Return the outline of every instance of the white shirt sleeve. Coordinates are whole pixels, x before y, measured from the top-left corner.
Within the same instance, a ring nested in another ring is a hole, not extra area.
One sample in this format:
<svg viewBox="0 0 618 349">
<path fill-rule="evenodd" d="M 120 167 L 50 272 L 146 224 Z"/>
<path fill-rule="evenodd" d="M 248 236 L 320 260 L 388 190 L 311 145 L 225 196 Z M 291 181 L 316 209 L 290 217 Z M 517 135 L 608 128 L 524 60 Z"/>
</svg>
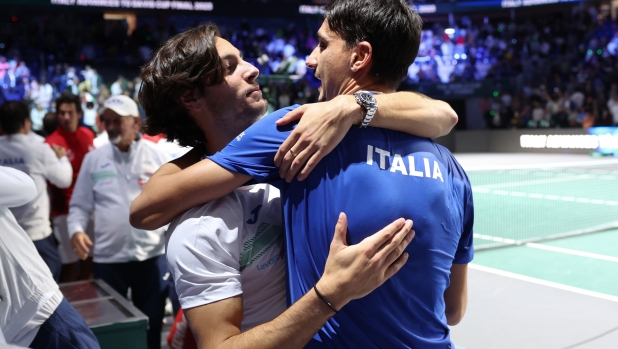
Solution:
<svg viewBox="0 0 618 349">
<path fill-rule="evenodd" d="M 32 178 L 23 172 L 15 169 L 2 166 L 0 166 L 0 206 L 9 208 L 22 206 L 36 198 L 37 192 L 36 186 Z"/>
<path fill-rule="evenodd" d="M 69 206 L 69 213 L 67 219 L 68 230 L 70 239 L 77 231 L 85 232 L 90 217 L 94 209 L 94 192 L 93 188 L 94 184 L 90 171 L 90 154 L 87 154 L 82 164 L 72 195 Z"/>
<path fill-rule="evenodd" d="M 46 144 L 44 144 L 45 149 L 44 153 L 45 169 L 45 178 L 57 187 L 63 189 L 71 187 L 73 172 L 71 164 L 66 156 L 59 159 L 57 157 L 53 150 Z"/>
<path fill-rule="evenodd" d="M 167 255 L 168 267 L 173 276 L 181 305 L 183 309 L 196 307 L 225 299 L 242 294 L 240 264 L 241 245 L 242 241 L 241 234 L 243 215 L 242 205 L 236 195 L 232 193 L 226 197 L 192 209 L 186 212 L 171 224 L 168 232 Z"/>
</svg>

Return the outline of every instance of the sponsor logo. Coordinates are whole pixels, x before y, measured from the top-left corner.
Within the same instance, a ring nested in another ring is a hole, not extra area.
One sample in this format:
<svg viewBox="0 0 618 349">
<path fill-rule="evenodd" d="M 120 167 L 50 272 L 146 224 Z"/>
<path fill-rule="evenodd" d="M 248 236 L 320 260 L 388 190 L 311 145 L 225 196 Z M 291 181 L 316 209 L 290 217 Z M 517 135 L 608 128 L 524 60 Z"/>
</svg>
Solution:
<svg viewBox="0 0 618 349">
<path fill-rule="evenodd" d="M 269 251 L 283 239 L 283 231 L 282 227 L 266 223 L 261 223 L 258 227 L 255 236 L 244 243 L 239 262 L 241 272 L 245 269 L 253 265 L 255 262 Z"/>
</svg>

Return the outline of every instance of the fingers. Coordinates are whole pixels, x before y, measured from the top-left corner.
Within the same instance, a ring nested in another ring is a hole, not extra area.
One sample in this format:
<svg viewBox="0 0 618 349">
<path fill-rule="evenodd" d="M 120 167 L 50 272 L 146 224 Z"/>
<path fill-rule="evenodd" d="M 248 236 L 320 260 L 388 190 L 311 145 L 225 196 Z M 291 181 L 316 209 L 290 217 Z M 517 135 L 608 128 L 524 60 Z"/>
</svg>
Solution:
<svg viewBox="0 0 618 349">
<path fill-rule="evenodd" d="M 336 248 L 343 247 L 347 246 L 346 237 L 347 230 L 348 224 L 347 217 L 345 213 L 341 212 L 338 219 L 335 229 L 332 242 L 331 243 L 331 249 Z"/>
<path fill-rule="evenodd" d="M 323 158 L 326 154 L 319 150 L 313 154 L 302 169 L 297 178 L 300 182 L 306 179 L 311 172 Z"/>
<path fill-rule="evenodd" d="M 275 156 L 274 161 L 276 166 L 281 168 L 285 157 L 288 156 L 292 156 L 289 152 L 292 148 L 297 142 L 300 137 L 301 133 L 295 129 L 288 137 L 284 142 L 279 148 Z M 283 177 L 284 175 L 280 176 Z"/>
<path fill-rule="evenodd" d="M 384 276 L 385 277 L 384 281 L 388 279 L 394 275 L 396 273 L 404 266 L 407 261 L 409 257 L 409 253 L 403 253 L 399 258 L 386 269 Z"/>
<path fill-rule="evenodd" d="M 79 259 L 84 260 L 88 257 L 88 253 L 90 252 L 89 246 L 93 246 L 93 244 L 89 237 L 83 232 L 78 232 L 73 236 L 72 241 L 72 247 L 74 252 Z"/>
<path fill-rule="evenodd" d="M 403 249 L 408 246 L 406 245 L 397 252 L 397 248 L 401 246 L 402 242 L 403 242 L 410 232 L 412 227 L 412 220 L 406 220 L 404 226 L 399 229 L 393 236 L 390 240 L 384 243 L 378 250 L 373 258 L 386 261 L 388 256 L 395 251 L 396 257 L 398 257 L 403 253 Z M 397 258 L 392 258 L 391 263 L 392 261 Z M 411 241 L 411 237 L 409 240 Z"/>
<path fill-rule="evenodd" d="M 381 230 L 374 234 L 364 239 L 360 244 L 366 245 L 367 251 L 369 255 L 373 257 L 382 247 L 386 243 L 393 238 L 394 235 L 404 227 L 406 221 L 402 218 L 396 220 Z"/>
<path fill-rule="evenodd" d="M 301 119 L 301 118 L 305 112 L 308 107 L 308 105 L 304 105 L 294 110 L 289 112 L 283 117 L 276 121 L 276 125 L 280 126 L 288 124 L 291 122 Z"/>
<path fill-rule="evenodd" d="M 294 150 L 295 157 L 293 157 L 289 167 L 285 173 L 285 179 L 289 184 L 293 180 L 296 175 L 304 166 L 307 161 L 311 156 L 313 152 L 310 148 L 306 148 L 299 153 Z M 283 167 L 279 169 L 281 173 Z"/>
<path fill-rule="evenodd" d="M 77 257 L 81 259 L 81 260 L 85 260 L 88 257 L 89 249 L 81 238 L 74 245 L 74 251 Z"/>
<path fill-rule="evenodd" d="M 395 248 L 387 255 L 383 263 L 388 266 L 392 264 L 400 257 L 401 257 L 405 250 L 414 238 L 415 236 L 415 231 L 410 229 L 403 237 L 403 239 L 396 241 L 397 235 L 393 238 L 391 244 L 393 244 Z M 380 258 L 377 254 L 375 258 Z M 405 230 L 405 226 L 403 230 L 401 231 Z"/>
</svg>

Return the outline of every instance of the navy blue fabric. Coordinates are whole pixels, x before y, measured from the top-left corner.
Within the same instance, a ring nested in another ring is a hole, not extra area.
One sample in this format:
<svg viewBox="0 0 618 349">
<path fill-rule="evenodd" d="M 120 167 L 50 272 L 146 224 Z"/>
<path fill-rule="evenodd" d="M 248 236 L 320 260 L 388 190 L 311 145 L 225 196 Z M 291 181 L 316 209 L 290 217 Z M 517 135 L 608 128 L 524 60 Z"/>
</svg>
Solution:
<svg viewBox="0 0 618 349">
<path fill-rule="evenodd" d="M 128 297 L 128 289 L 131 288 L 131 295 L 133 304 L 149 318 L 149 325 L 147 337 L 149 349 L 159 349 L 161 344 L 161 336 L 162 322 L 164 315 L 165 300 L 168 294 L 168 281 L 164 279 L 168 270 L 165 256 L 161 255 L 144 261 L 135 261 L 123 263 L 93 263 L 93 273 L 95 279 L 101 279 L 124 297 Z"/>
<path fill-rule="evenodd" d="M 56 310 L 41 326 L 38 332 L 30 346 L 33 349 L 100 349 L 98 341 L 83 319 L 65 298 L 63 300 Z"/>
<path fill-rule="evenodd" d="M 416 237 L 406 250 L 411 257 L 401 271 L 379 288 L 364 298 L 350 302 L 317 333 L 306 348 L 452 348 L 445 313 L 444 292 L 449 285 L 450 269 L 453 263 L 467 264 L 473 259 L 473 208 L 471 187 L 466 174 L 448 150 L 430 140 L 393 131 L 374 128 L 352 128 L 338 146 L 320 162 L 306 181 L 287 184 L 279 180 L 278 170 L 274 164 L 274 154 L 295 126 L 276 127 L 275 121 L 298 106 L 293 106 L 266 116 L 240 135 L 211 160 L 232 171 L 250 175 L 258 182 L 270 182 L 282 189 L 286 242 L 288 289 L 289 302 L 294 302 L 310 290 L 322 275 L 339 213 L 344 211 L 348 217 L 348 242 L 354 245 L 400 217 L 413 219 Z"/>
<path fill-rule="evenodd" d="M 55 281 L 58 283 L 60 278 L 60 273 L 62 268 L 62 264 L 59 253 L 58 249 L 58 245 L 56 240 L 53 234 L 52 234 L 46 238 L 33 242 L 39 254 L 50 269 L 50 270 Z"/>
</svg>

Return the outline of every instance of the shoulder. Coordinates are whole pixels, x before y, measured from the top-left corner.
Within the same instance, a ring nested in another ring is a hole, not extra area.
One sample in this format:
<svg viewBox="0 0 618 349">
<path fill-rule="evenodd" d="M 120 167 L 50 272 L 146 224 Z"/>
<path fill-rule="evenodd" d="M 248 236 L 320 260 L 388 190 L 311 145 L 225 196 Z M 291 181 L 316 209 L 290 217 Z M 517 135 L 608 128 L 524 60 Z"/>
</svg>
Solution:
<svg viewBox="0 0 618 349">
<path fill-rule="evenodd" d="M 237 191 L 235 191 L 221 198 L 212 201 L 205 204 L 194 207 L 188 210 L 174 219 L 170 225 L 169 230 L 176 230 L 187 224 L 192 225 L 199 222 L 211 222 L 216 221 L 229 222 L 233 225 L 237 225 L 237 224 L 243 216 L 242 203 Z"/>
<path fill-rule="evenodd" d="M 82 167 L 85 165 L 102 158 L 109 158 L 111 157 L 112 149 L 111 150 L 112 144 L 108 143 L 85 154 Z"/>
<path fill-rule="evenodd" d="M 94 139 L 94 132 L 87 128 L 82 126 L 81 126 L 77 128 L 77 133 L 79 136 L 89 140 L 90 140 L 91 143 Z"/>
<path fill-rule="evenodd" d="M 50 144 L 54 144 L 65 143 L 64 137 L 62 137 L 58 131 L 54 131 L 53 133 L 48 136 L 45 140 L 46 143 Z"/>
</svg>

